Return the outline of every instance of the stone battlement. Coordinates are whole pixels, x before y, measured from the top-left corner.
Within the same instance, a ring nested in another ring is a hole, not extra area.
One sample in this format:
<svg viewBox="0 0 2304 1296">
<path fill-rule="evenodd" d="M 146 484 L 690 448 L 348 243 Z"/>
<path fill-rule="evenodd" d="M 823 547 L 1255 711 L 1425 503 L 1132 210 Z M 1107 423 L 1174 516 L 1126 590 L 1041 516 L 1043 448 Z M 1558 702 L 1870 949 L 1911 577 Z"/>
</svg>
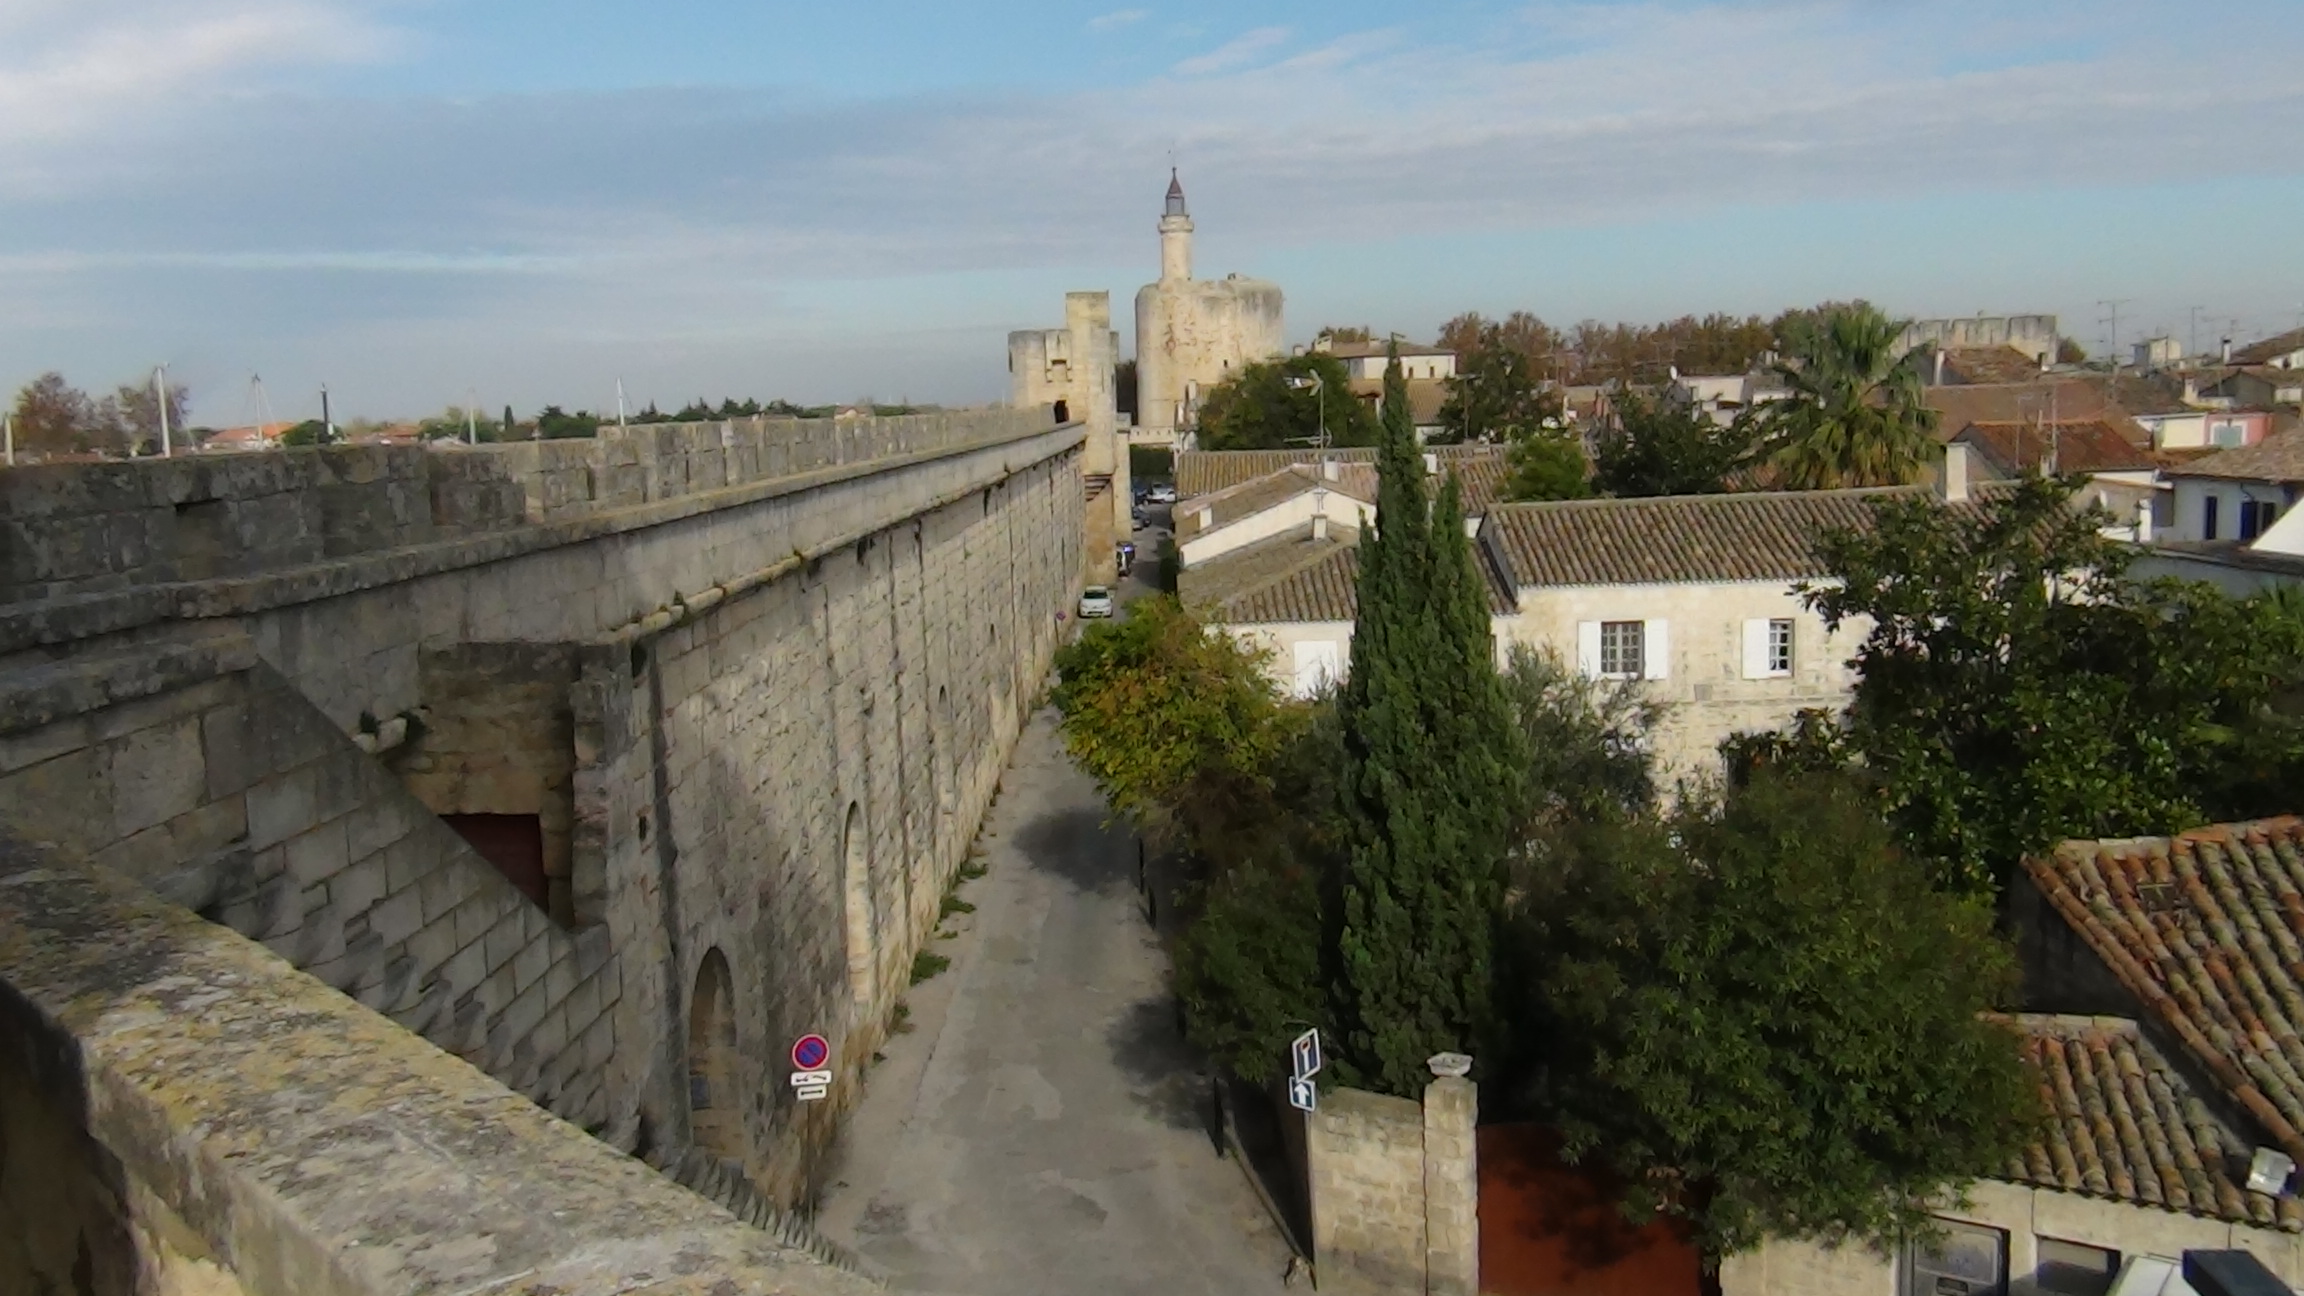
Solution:
<svg viewBox="0 0 2304 1296">
<path fill-rule="evenodd" d="M 383 1296 L 408 1292 L 777 1294 L 859 1296 L 877 1287 L 732 1216 L 296 970 L 255 943 L 160 900 L 138 886 L 43 849 L 0 838 L 0 1222 L 0 1290 L 189 1291 L 274 1296 Z"/>
<path fill-rule="evenodd" d="M 1051 425 L 1048 410 L 1000 408 L 853 420 L 752 419 L 603 429 L 597 438 L 465 446 L 331 446 L 258 453 L 29 466 L 0 471 L 0 605 L 158 584 L 231 577 L 587 516 L 717 491 L 1017 438 Z"/>
</svg>

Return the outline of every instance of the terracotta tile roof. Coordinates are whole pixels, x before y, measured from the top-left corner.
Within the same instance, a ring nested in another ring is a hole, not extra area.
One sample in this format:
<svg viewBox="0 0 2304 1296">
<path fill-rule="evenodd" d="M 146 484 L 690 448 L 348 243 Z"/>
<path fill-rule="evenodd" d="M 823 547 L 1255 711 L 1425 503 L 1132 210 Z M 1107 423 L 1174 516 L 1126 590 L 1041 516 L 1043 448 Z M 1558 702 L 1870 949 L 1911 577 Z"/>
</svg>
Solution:
<svg viewBox="0 0 2304 1296">
<path fill-rule="evenodd" d="M 1872 501 L 1928 495 L 1927 487 L 1890 487 L 1826 491 L 1786 491 L 1502 504 L 1487 514 L 1480 535 L 1517 587 L 1545 586 L 1799 580 L 1827 574 L 1813 547 L 1821 534 L 1838 529 L 1867 530 L 1873 523 Z"/>
<path fill-rule="evenodd" d="M 2219 451 L 2166 470 L 2168 475 L 2276 482 L 2304 482 L 2304 431 L 2292 427 L 2272 434 L 2256 444 Z"/>
<path fill-rule="evenodd" d="M 2010 1167 L 2009 1179 L 2065 1191 L 2291 1231 L 2304 1231 L 2304 1203 L 2245 1190 L 2245 1167 L 2254 1147 L 2226 1128 L 2130 1019 L 2026 1014 L 2007 1019 L 2021 1033 L 2025 1056 L 2036 1066 L 2047 1116 L 2042 1138 Z"/>
<path fill-rule="evenodd" d="M 1351 621 L 1356 617 L 1357 532 L 1331 524 L 1328 540 L 1313 541 L 1308 525 L 1183 570 L 1179 580 L 1179 598 L 1211 621 L 1227 624 Z M 1475 548 L 1475 556 L 1487 584 L 1491 614 L 1504 616 L 1516 610 L 1510 591 Z"/>
<path fill-rule="evenodd" d="M 2003 478 L 2037 473 L 2052 440 L 2059 473 L 2125 472 L 2148 471 L 2156 467 L 2153 459 L 2126 435 L 2101 419 L 2035 425 L 2029 422 L 1971 423 L 1952 439 L 1970 446 Z"/>
<path fill-rule="evenodd" d="M 1182 517 L 1198 499 L 1281 471 L 1295 465 L 1315 465 L 1323 452 L 1311 449 L 1233 451 L 1181 451 L 1176 455 L 1175 482 L 1179 497 L 1175 515 Z M 1424 453 L 1436 455 L 1443 471 L 1454 469 L 1461 482 L 1467 514 L 1476 516 L 1485 512 L 1500 498 L 1506 474 L 1504 447 L 1492 445 L 1445 445 L 1428 447 Z M 1353 480 L 1373 482 L 1374 448 L 1362 447 L 1325 451 L 1341 465 L 1343 476 L 1352 477 L 1358 464 L 1365 475 Z M 1354 484 L 1351 491 L 1374 490 Z"/>
<path fill-rule="evenodd" d="M 2304 327 L 2282 333 L 2236 350 L 2232 357 L 2235 364 L 2246 365 L 2264 364 L 2282 356 L 2304 349 Z"/>
<path fill-rule="evenodd" d="M 2304 1041 L 2298 1035 L 2304 1016 L 2304 860 L 2304 819 L 2281 818 L 2197 829 L 2174 837 L 2068 842 L 2047 856 L 2026 859 L 2026 867 L 2044 896 L 2160 1025 L 2175 1035 L 2270 1142 L 2304 1162 Z"/>
<path fill-rule="evenodd" d="M 1997 384 L 2031 382 L 2042 372 L 2042 366 L 2029 355 L 2012 346 L 2003 345 L 1944 348 L 1944 364 L 1947 378 L 1961 384 Z"/>
<path fill-rule="evenodd" d="M 2126 410 L 2118 405 L 2101 384 L 2071 378 L 2032 382 L 1934 386 L 1923 389 L 1923 403 L 1939 412 L 1938 438 L 1947 440 L 1971 423 L 2024 422 L 2054 418 L 2058 422 L 2101 419 L 2123 428 L 2135 425 Z M 2139 426 L 2130 439 L 2142 441 L 2146 435 Z"/>
</svg>

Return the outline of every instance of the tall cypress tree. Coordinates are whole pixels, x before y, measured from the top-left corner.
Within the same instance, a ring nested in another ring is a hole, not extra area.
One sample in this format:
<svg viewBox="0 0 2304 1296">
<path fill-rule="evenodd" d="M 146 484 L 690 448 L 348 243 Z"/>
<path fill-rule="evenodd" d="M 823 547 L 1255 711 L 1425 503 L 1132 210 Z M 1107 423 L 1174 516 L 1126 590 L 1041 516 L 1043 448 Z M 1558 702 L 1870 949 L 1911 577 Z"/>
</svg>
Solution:
<svg viewBox="0 0 2304 1296">
<path fill-rule="evenodd" d="M 1395 347 L 1385 377 L 1376 526 L 1363 540 L 1352 666 L 1340 705 L 1346 737 L 1343 806 L 1349 827 L 1349 852 L 1339 882 L 1333 990 L 1345 1061 L 1360 1081 L 1394 1094 L 1415 1095 L 1429 1078 L 1424 1061 L 1439 1050 L 1477 1051 L 1491 1031 L 1491 959 L 1520 743 L 1494 665 L 1486 591 L 1464 535 L 1460 494 L 1451 477 L 1431 507 Z"/>
</svg>

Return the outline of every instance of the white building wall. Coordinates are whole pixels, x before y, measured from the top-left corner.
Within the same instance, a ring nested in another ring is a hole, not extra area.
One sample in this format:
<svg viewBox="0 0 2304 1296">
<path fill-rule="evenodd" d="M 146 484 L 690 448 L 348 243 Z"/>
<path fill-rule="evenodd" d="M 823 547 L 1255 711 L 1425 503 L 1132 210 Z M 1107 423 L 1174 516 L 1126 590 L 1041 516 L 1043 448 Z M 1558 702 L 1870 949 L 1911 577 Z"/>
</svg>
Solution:
<svg viewBox="0 0 2304 1296">
<path fill-rule="evenodd" d="M 1339 531 L 1364 527 L 1374 512 L 1371 506 L 1332 490 L 1324 493 L 1308 489 L 1273 506 L 1203 532 L 1196 533 L 1178 545 L 1180 561 L 1187 568 L 1310 523 L 1317 516 L 1326 516 Z M 1188 509 L 1179 516 L 1180 521 L 1194 515 Z"/>
<path fill-rule="evenodd" d="M 1670 708 L 1652 737 L 1662 777 L 1717 772 L 1717 743 L 1734 732 L 1780 728 L 1804 708 L 1841 709 L 1849 699 L 1856 677 L 1848 662 L 1869 630 L 1869 621 L 1850 621 L 1834 634 L 1802 602 L 1789 582 L 1525 587 L 1519 591 L 1519 616 L 1497 622 L 1507 641 L 1547 649 L 1572 666 L 1579 661 L 1580 624 L 1614 621 L 1662 622 L 1667 656 L 1662 677 L 1649 679 L 1643 687 Z M 1793 621 L 1793 670 L 1788 677 L 1746 678 L 1746 623 L 1780 618 Z"/>
<path fill-rule="evenodd" d="M 2282 509 L 2282 518 L 2275 521 L 2274 530 L 2286 532 L 2277 523 L 2284 519 L 2288 505 L 2288 489 L 2274 484 L 2198 477 L 2173 478 L 2174 505 L 2171 526 L 2162 539 L 2188 541 L 2237 541 L 2243 502 L 2269 502 Z M 2216 532 L 2212 537 L 2205 532 L 2209 499 L 2216 500 Z"/>
</svg>

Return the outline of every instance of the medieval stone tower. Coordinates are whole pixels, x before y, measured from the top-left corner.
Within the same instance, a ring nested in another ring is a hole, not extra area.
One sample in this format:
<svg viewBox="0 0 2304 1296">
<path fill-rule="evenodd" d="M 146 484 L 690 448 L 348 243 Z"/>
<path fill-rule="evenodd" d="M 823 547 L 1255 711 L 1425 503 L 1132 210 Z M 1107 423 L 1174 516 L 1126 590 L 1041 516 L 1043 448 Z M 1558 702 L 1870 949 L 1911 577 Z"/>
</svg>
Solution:
<svg viewBox="0 0 2304 1296">
<path fill-rule="evenodd" d="M 1137 426 L 1142 430 L 1187 433 L 1195 422 L 1198 400 L 1207 389 L 1229 378 L 1242 365 L 1284 353 L 1283 296 L 1277 284 L 1230 275 L 1220 281 L 1192 279 L 1191 240 L 1194 228 L 1179 179 L 1173 173 L 1158 228 L 1162 245 L 1159 281 L 1141 287 L 1136 300 L 1138 376 Z"/>
</svg>

